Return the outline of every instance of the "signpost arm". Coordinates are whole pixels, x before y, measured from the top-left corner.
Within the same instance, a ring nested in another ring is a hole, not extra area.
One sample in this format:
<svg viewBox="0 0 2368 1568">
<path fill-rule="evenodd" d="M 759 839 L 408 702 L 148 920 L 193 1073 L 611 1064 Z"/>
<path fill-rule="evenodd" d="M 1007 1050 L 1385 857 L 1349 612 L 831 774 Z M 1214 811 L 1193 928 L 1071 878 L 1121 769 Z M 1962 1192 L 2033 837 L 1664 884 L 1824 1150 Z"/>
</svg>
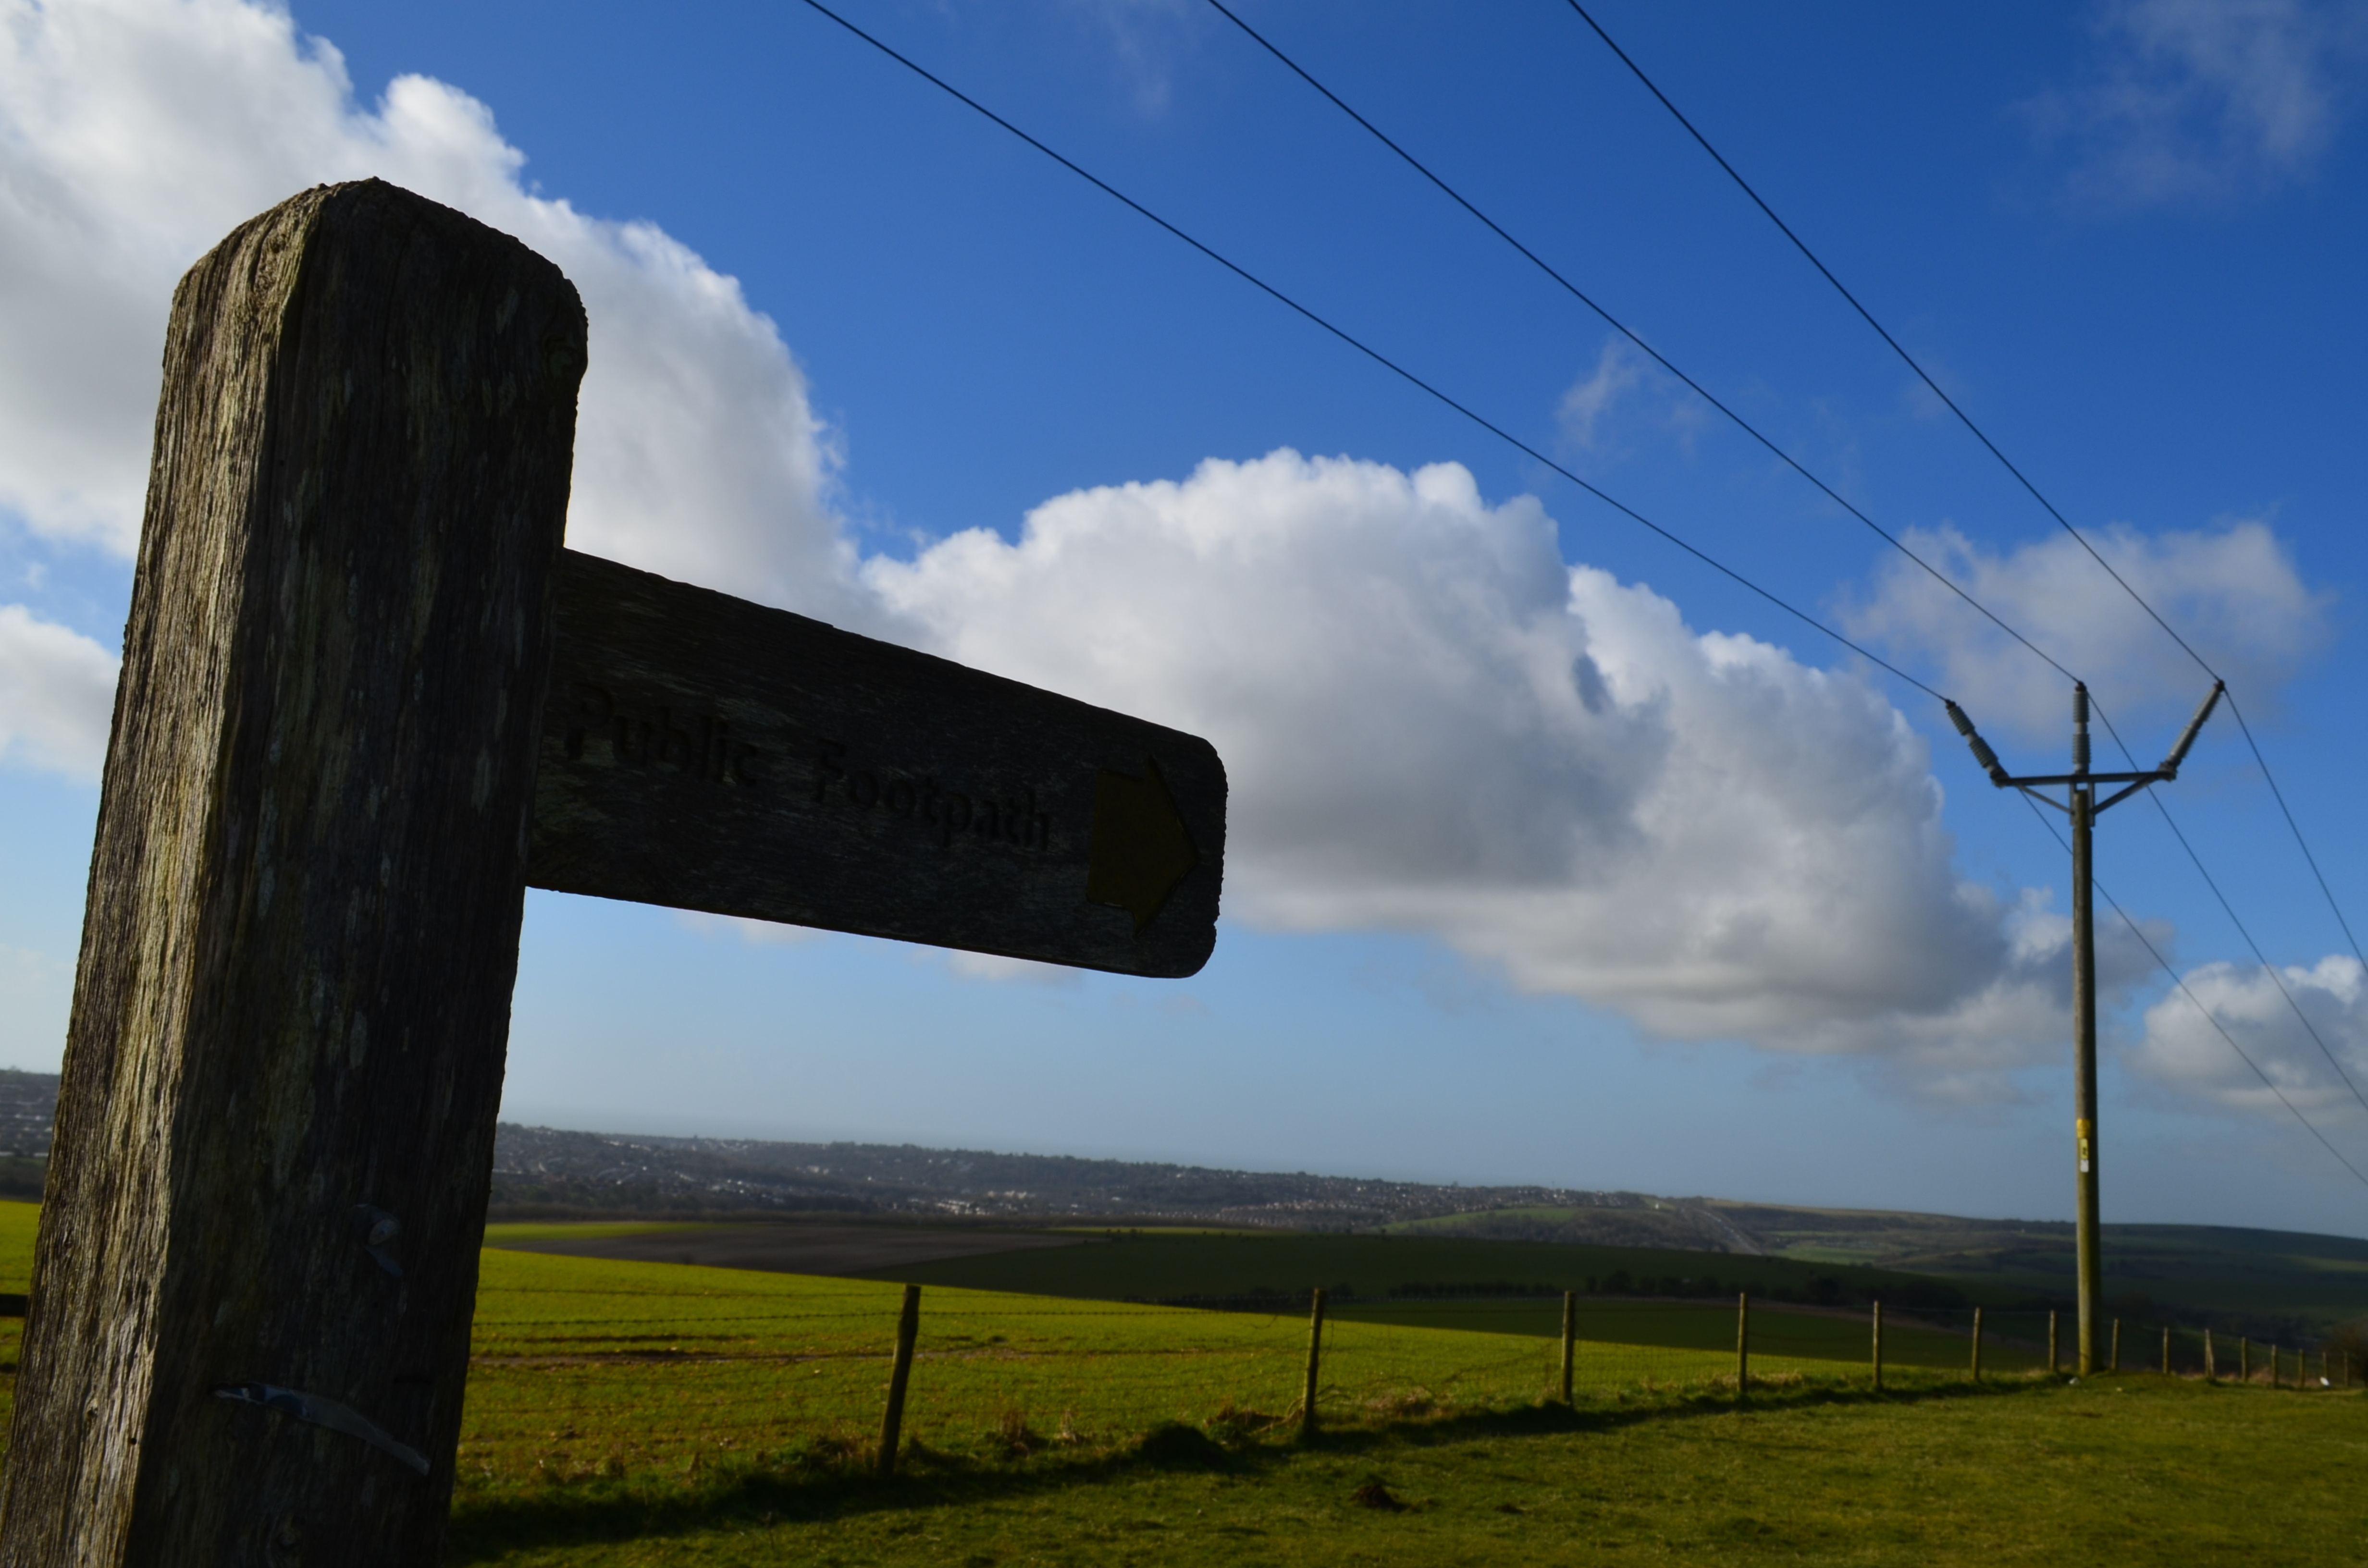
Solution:
<svg viewBox="0 0 2368 1568">
<path fill-rule="evenodd" d="M 586 323 L 574 288 L 518 242 L 379 181 L 313 188 L 237 229 L 183 278 L 171 314 L 150 488 L 116 708 L 0 1514 L 0 1564 L 429 1563 L 441 1557 L 518 947 L 537 742 L 550 648 L 547 583 L 564 531 Z"/>
</svg>

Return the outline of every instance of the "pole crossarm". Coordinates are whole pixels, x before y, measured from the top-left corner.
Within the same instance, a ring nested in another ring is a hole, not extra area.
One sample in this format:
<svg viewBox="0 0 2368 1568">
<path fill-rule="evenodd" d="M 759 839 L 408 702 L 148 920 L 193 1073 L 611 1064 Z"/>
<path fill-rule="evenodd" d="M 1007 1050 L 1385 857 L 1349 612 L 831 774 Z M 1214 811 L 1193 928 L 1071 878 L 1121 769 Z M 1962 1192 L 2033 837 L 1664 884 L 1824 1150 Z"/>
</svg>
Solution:
<svg viewBox="0 0 2368 1568">
<path fill-rule="evenodd" d="M 2122 783 L 2134 783 L 2141 787 L 2146 784 L 2175 778 L 2176 773 L 2158 769 L 2150 771 L 2101 773 L 2080 772 L 2041 776 L 2006 777 L 1993 779 L 1998 788 Z"/>
</svg>

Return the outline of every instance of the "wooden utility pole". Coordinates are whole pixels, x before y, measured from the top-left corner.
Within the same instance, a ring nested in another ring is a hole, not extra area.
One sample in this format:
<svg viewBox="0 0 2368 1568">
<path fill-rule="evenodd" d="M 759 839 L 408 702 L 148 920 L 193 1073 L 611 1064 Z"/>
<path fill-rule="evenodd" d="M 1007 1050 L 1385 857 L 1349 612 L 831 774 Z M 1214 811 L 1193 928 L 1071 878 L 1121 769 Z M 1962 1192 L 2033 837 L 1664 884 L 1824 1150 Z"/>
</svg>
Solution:
<svg viewBox="0 0 2368 1568">
<path fill-rule="evenodd" d="M 586 320 L 559 269 L 508 237 L 387 184 L 313 188 L 237 229 L 185 276 L 173 301 L 144 530 L 137 562 L 0 1512 L 0 1564 L 433 1563 L 444 1539 L 522 910 L 526 850 L 551 625 L 547 585 L 564 533 Z"/>
<path fill-rule="evenodd" d="M 2077 1353 L 2080 1376 L 2092 1375 L 2098 1364 L 2096 1339 L 2100 1312 L 2101 1272 L 2096 1044 L 2097 1020 L 2093 903 L 2092 840 L 2095 819 L 2115 804 L 2152 784 L 2172 780 L 2226 687 L 2217 680 L 2161 765 L 2151 771 L 2097 773 L 2090 770 L 2089 701 L 2085 683 L 2074 685 L 2073 769 L 2069 774 L 2010 777 L 1962 708 L 1944 699 L 1945 710 L 1996 788 L 2016 788 L 2068 816 L 2071 825 L 2073 1006 L 2074 1013 L 2076 1153 Z M 2066 787 L 2068 797 L 2061 801 L 2041 791 L 2050 786 Z M 2098 786 L 2119 783 L 2123 787 L 2100 801 Z"/>
</svg>

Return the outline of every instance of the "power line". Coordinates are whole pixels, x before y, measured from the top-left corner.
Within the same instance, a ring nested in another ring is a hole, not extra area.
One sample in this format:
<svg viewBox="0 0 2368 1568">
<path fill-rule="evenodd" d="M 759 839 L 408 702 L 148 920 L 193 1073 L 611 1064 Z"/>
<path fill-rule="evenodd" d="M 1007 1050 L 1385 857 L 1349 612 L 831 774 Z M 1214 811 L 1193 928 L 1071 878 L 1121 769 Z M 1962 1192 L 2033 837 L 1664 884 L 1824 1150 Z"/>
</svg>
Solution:
<svg viewBox="0 0 2368 1568">
<path fill-rule="evenodd" d="M 2272 965 L 2202 862 L 2157 792 L 2148 790 L 2148 798 L 2194 864 L 2223 909 L 2314 1042 L 2363 1110 L 2368 1110 L 2368 1100 L 2302 1008 L 2276 967 Z"/>
<path fill-rule="evenodd" d="M 2150 790 L 2147 795 L 2196 871 L 2279 991 L 2292 1012 L 2363 1110 L 2368 1110 L 2368 1099 L 2325 1040 L 2239 916 L 2157 792 Z M 2135 769 L 2139 767 L 2134 753 L 2093 696 L 2089 701 L 2116 747 Z M 2226 695 L 2224 682 L 2221 689 L 2225 700 Z"/>
<path fill-rule="evenodd" d="M 1936 700 L 1946 700 L 1940 692 L 1659 525 L 1639 512 L 1565 468 L 1477 412 L 1216 251 L 1212 248 L 1116 188 L 877 38 L 822 4 L 821 0 L 804 0 L 810 8 L 1324 331 L 1549 470 L 1560 475 L 1580 489 L 1793 617 Z M 2368 1185 L 2368 1176 L 2364 1176 L 2329 1143 L 2260 1070 L 2201 1004 L 2199 1000 L 2195 1004 L 2237 1052 L 2330 1153 L 2364 1185 Z M 1895 540 L 1891 541 L 1950 587 L 1975 608 L 2060 673 L 2070 674 L 2064 667 L 1967 594 Z M 1829 489 L 1804 469 L 1738 417 L 1728 414 L 1766 446 L 1816 484 L 1854 516 L 1888 540 L 1892 537 Z M 2108 901 L 2178 985 L 2194 1002 L 2193 994 L 2174 972 L 2117 903 L 2108 895 Z M 1669 364 L 1632 334 L 1627 335 L 1655 358 L 1724 412 L 1729 412 L 1706 392 Z M 1624 334 L 1627 330 L 1589 301 L 1585 301 Z M 1455 198 L 1485 222 L 1489 222 L 1459 196 Z M 1443 189 L 1448 189 L 1449 195 L 1456 194 L 1436 179 L 1436 176 L 1429 176 L 1429 170 L 1422 171 Z M 1319 92 L 1324 90 L 1309 77 L 1312 85 L 1317 85 Z M 1579 294 L 1574 287 L 1572 293 Z M 2119 736 L 2115 734 L 2116 743 L 2119 744 Z M 1555 274 L 1557 281 L 1564 281 Z M 1332 96 L 1328 92 L 1325 93 L 1327 97 Z M 1509 235 L 1504 236 L 1512 243 Z M 2126 755 L 2127 747 L 2122 746 Z M 2197 869 L 2202 869 L 2199 860 Z M 1390 143 L 1395 151 L 1395 143 Z M 1543 267 L 1543 262 L 1538 263 Z"/>
<path fill-rule="evenodd" d="M 1892 547 L 1918 566 L 2023 647 L 2068 679 L 2077 679 L 2069 669 L 1974 596 L 1908 547 L 1903 540 L 1879 525 L 1788 452 L 1652 346 L 1576 284 L 1326 85 L 1271 40 L 1241 17 L 1222 0 L 1207 0 L 1211 6 L 1258 46 L 1508 245 L 1728 420 Z M 2185 835 L 2180 832 L 2158 797 L 2153 801 L 2196 869 L 2279 989 L 2298 1019 L 2362 1107 L 2368 1111 L 2368 1099 L 2334 1055 L 2253 938 Z M 2100 705 L 2097 712 L 2135 770 L 2139 766 Z M 2311 862 L 2315 874 L 2317 870 L 2315 860 Z M 2308 859 L 2307 845 L 2303 847 Z"/>
<path fill-rule="evenodd" d="M 1809 627 L 1936 700 L 1946 700 L 1936 689 L 1732 568 L 1560 464 L 1513 434 L 1209 246 L 816 0 L 803 0 L 809 7 L 1315 325 L 1611 507 Z"/>
<path fill-rule="evenodd" d="M 2226 685 L 2217 670 L 2132 585 L 1926 370 L 1784 221 L 1577 0 L 1567 0 L 1569 6 L 1828 284 L 2057 524 L 2062 528 L 2201 669 Z M 2281 812 L 2356 958 L 2368 967 L 2368 954 L 2363 952 L 2284 798 L 2264 755 L 2230 691 L 2226 697 L 2248 746 L 2279 805 Z"/>
<path fill-rule="evenodd" d="M 2069 670 L 1882 526 L 1668 358 L 1326 85 L 1220 0 L 1207 0 L 1216 11 L 1543 274 L 1791 470 L 2006 633 L 2069 680 L 2076 678 Z"/>
<path fill-rule="evenodd" d="M 2368 1187 L 2368 1176 L 2348 1160 L 2285 1095 L 2193 992 L 2105 887 L 2092 877 L 2093 885 L 2157 965 L 2236 1054 L 2317 1141 L 2364 1187 Z M 2068 854 L 2068 847 L 2053 823 L 2038 811 L 2037 805 L 2026 797 L 2024 803 L 2045 829 Z"/>
</svg>

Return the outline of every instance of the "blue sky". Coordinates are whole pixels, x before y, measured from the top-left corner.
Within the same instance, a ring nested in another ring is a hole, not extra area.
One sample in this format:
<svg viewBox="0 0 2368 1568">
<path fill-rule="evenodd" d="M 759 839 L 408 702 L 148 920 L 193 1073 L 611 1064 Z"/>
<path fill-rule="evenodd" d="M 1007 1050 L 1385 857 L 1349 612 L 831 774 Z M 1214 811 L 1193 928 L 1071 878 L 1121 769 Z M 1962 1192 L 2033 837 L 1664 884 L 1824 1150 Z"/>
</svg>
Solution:
<svg viewBox="0 0 2368 1568">
<path fill-rule="evenodd" d="M 1873 668 L 1351 351 L 803 6 L 246 5 L 231 0 L 0 0 L 0 1059 L 44 1069 L 58 1060 L 170 283 L 230 225 L 309 182 L 381 173 L 522 235 L 577 278 L 594 324 L 570 541 L 1212 734 L 1232 769 L 1235 838 L 1218 955 L 1189 983 L 1125 982 L 535 893 L 524 937 L 506 1114 L 578 1127 L 898 1141 L 2039 1217 L 2070 1210 L 2063 855 L 2022 805 L 1988 789 L 1927 695 Z M 2361 588 L 2364 10 L 2351 5 L 1650 6 L 1604 0 L 1596 17 L 2049 496 L 2229 679 L 2340 902 L 2368 916 L 2352 793 Z M 845 14 L 1187 231 L 1691 543 L 1965 703 L 2019 768 L 2066 760 L 2066 686 L 1666 377 L 1202 3 L 848 4 Z M 1474 6 L 1246 4 L 1243 17 L 1822 478 L 2086 677 L 2145 762 L 2158 755 L 2209 681 L 1975 445 L 1559 0 Z M 2107 916 L 2106 1213 L 2368 1233 L 2368 1192 L 2295 1123 Z M 2368 1083 L 2368 983 L 2225 711 L 2167 802 L 2334 1056 Z M 2368 1120 L 2147 803 L 2105 819 L 2098 870 L 2215 1016 L 2346 1156 L 2368 1170 Z"/>
</svg>

